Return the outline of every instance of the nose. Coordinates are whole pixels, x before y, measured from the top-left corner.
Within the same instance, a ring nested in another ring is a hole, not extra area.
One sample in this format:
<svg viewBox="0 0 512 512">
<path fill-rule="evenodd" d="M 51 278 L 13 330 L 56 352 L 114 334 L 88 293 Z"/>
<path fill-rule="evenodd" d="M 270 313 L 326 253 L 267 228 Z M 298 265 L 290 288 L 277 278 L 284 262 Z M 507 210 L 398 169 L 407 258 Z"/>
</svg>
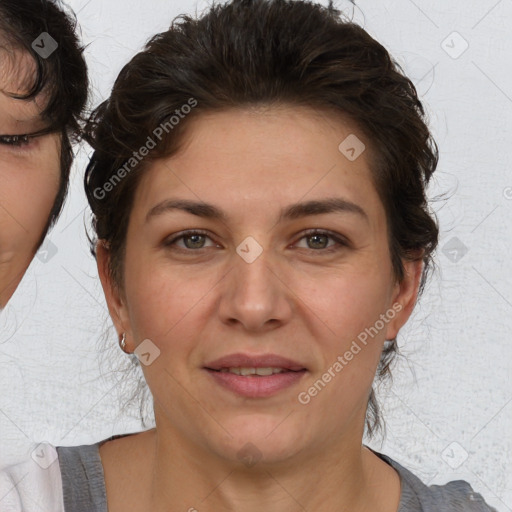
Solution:
<svg viewBox="0 0 512 512">
<path fill-rule="evenodd" d="M 290 320 L 293 309 L 293 294 L 284 272 L 279 270 L 279 266 L 272 259 L 271 251 L 265 248 L 256 259 L 244 258 L 243 252 L 232 254 L 233 262 L 231 269 L 222 281 L 221 297 L 219 305 L 219 314 L 223 322 L 233 326 L 237 325 L 251 332 L 262 332 L 273 329 L 284 324 Z"/>
</svg>

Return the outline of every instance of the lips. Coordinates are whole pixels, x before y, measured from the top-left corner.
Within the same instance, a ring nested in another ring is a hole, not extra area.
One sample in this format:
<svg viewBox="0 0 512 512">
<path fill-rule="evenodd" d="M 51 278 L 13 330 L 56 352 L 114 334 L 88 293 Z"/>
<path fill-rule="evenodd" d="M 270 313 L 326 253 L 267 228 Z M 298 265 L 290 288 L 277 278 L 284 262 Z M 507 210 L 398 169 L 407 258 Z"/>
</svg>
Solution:
<svg viewBox="0 0 512 512">
<path fill-rule="evenodd" d="M 252 355 L 236 353 L 217 359 L 206 364 L 205 368 L 210 370 L 219 371 L 223 369 L 236 368 L 280 368 L 284 370 L 297 372 L 307 370 L 305 366 L 296 361 L 274 354 Z"/>
<path fill-rule="evenodd" d="M 207 363 L 204 368 L 212 382 L 229 391 L 245 398 L 258 399 L 271 397 L 293 386 L 297 386 L 309 370 L 299 362 L 274 354 L 253 355 L 238 353 L 226 356 Z"/>
</svg>

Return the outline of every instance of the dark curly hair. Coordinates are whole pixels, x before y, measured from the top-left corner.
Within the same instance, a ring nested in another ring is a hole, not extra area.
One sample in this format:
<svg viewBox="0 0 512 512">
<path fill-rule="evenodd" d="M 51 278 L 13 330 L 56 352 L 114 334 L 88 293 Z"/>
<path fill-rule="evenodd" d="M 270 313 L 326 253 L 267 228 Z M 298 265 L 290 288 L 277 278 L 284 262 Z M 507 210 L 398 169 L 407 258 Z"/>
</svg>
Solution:
<svg viewBox="0 0 512 512">
<path fill-rule="evenodd" d="M 284 105 L 306 106 L 342 115 L 354 122 L 366 137 L 374 155 L 370 166 L 376 188 L 385 208 L 389 227 L 389 245 L 394 272 L 398 281 L 404 278 L 402 259 L 423 260 L 424 268 L 420 288 L 422 292 L 438 239 L 438 225 L 428 206 L 426 188 L 438 162 L 438 149 L 425 122 L 425 113 L 414 86 L 384 48 L 361 27 L 345 19 L 339 10 L 300 0 L 235 0 L 220 5 L 214 4 L 198 19 L 185 15 L 177 16 L 168 31 L 157 35 L 123 68 L 116 81 L 110 97 L 98 107 L 89 120 L 86 137 L 94 151 L 85 175 L 85 188 L 93 216 L 93 226 L 97 236 L 108 245 L 111 255 L 109 270 L 115 283 L 122 288 L 125 238 L 135 191 L 144 167 L 153 160 L 178 152 L 188 121 L 202 113 L 240 107 Z M 143 146 L 157 127 L 193 98 L 197 105 L 172 131 L 168 131 L 158 145 L 134 170 L 119 177 L 119 170 L 132 158 L 134 149 Z M 366 428 L 370 437 L 382 426 L 373 387 L 368 400 Z M 385 344 L 377 372 L 378 379 L 390 374 L 390 364 L 397 351 L 396 339 Z"/>
<path fill-rule="evenodd" d="M 48 230 L 56 221 L 61 211 L 68 189 L 70 171 L 73 160 L 72 141 L 78 138 L 81 132 L 81 122 L 88 95 L 88 84 L 87 67 L 76 32 L 77 24 L 73 15 L 67 12 L 61 4 L 51 0 L 0 0 L 0 48 L 5 50 L 4 56 L 13 55 L 13 51 L 20 50 L 30 55 L 35 64 L 35 72 L 24 86 L 26 93 L 21 95 L 10 94 L 11 97 L 21 100 L 31 100 L 43 92 L 48 96 L 45 107 L 40 116 L 47 123 L 41 133 L 60 132 L 62 143 L 60 166 L 61 172 L 59 189 L 40 243 Z M 34 51 L 32 45 L 46 31 L 58 44 L 58 49 L 46 58 Z"/>
</svg>

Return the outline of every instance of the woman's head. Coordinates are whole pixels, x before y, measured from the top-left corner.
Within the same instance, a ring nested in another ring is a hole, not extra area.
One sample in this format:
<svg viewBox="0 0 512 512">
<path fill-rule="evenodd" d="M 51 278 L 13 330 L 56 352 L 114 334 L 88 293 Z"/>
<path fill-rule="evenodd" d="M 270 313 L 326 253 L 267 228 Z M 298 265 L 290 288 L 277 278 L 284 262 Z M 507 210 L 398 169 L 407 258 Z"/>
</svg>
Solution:
<svg viewBox="0 0 512 512">
<path fill-rule="evenodd" d="M 0 0 L 0 308 L 8 300 L 46 234 L 59 215 L 66 195 L 73 156 L 70 140 L 78 133 L 78 122 L 86 101 L 88 85 L 86 67 L 72 18 L 51 0 Z"/>
<path fill-rule="evenodd" d="M 370 432 L 378 425 L 377 408 L 371 386 L 376 368 L 385 374 L 396 335 L 410 314 L 437 241 L 438 228 L 428 211 L 425 189 L 437 163 L 437 150 L 423 119 L 423 110 L 412 83 L 400 73 L 384 48 L 359 27 L 341 19 L 337 11 L 306 2 L 254 0 L 217 5 L 197 21 L 185 16 L 167 32 L 158 35 L 121 71 L 110 98 L 97 109 L 87 135 L 95 151 L 86 173 L 85 183 L 98 239 L 98 264 L 117 331 L 127 333 L 128 344 L 160 355 L 143 370 L 154 398 L 157 418 L 167 417 L 183 433 L 192 415 L 201 415 L 190 396 L 212 407 L 211 414 L 229 431 L 247 439 L 279 424 L 288 409 L 296 413 L 285 429 L 273 435 L 284 456 L 291 441 L 297 449 L 313 447 L 320 435 L 362 428 L 366 417 Z M 279 354 L 306 368 L 299 383 L 268 398 L 244 399 L 216 385 L 216 375 L 205 367 L 230 354 Z M 206 440 L 195 427 L 187 432 L 199 442 Z M 319 238 L 328 245 L 314 248 L 305 241 Z M 183 231 L 196 229 L 203 233 L 181 238 Z M 195 237 L 209 245 L 184 244 Z M 215 425 L 204 429 L 213 440 Z"/>
</svg>

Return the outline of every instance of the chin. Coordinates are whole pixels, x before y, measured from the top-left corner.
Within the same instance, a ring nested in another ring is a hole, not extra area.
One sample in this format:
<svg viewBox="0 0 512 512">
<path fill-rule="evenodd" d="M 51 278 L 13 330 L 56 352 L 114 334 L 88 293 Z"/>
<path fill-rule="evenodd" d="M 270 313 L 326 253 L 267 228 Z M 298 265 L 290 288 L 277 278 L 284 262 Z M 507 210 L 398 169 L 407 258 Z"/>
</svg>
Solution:
<svg viewBox="0 0 512 512">
<path fill-rule="evenodd" d="M 298 453 L 303 442 L 299 430 L 295 431 L 287 421 L 283 422 L 283 417 L 277 418 L 259 415 L 253 415 L 228 424 L 222 423 L 227 430 L 234 437 L 224 436 L 220 444 L 213 448 L 222 457 L 234 462 L 238 461 L 250 467 L 264 463 L 271 464 L 284 462 Z"/>
</svg>

